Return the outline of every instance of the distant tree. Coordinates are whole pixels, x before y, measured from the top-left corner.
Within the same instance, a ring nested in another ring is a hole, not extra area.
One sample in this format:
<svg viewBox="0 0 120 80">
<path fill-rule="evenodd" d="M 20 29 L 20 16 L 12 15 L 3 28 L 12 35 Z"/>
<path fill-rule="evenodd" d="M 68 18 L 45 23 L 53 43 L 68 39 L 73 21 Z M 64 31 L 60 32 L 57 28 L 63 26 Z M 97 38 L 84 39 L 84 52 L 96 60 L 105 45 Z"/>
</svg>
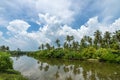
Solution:
<svg viewBox="0 0 120 80">
<path fill-rule="evenodd" d="M 104 33 L 104 40 L 105 44 L 104 45 L 106 44 L 110 49 L 110 45 L 111 33 L 107 31 Z"/>
<path fill-rule="evenodd" d="M 38 49 L 41 50 L 41 46 L 39 46 Z"/>
<path fill-rule="evenodd" d="M 118 30 L 113 34 L 115 34 L 115 38 L 119 46 L 119 50 L 120 48 L 120 30 Z"/>
<path fill-rule="evenodd" d="M 64 48 L 68 48 L 68 46 L 67 42 L 64 42 Z"/>
<path fill-rule="evenodd" d="M 56 43 L 58 48 L 60 48 L 60 40 L 58 39 L 56 39 L 55 43 Z"/>
<path fill-rule="evenodd" d="M 38 48 L 38 49 L 43 50 L 44 50 L 44 44 L 41 44 Z"/>
<path fill-rule="evenodd" d="M 68 41 L 68 46 L 70 49 L 71 45 L 70 43 L 73 39 L 74 41 L 74 36 L 71 36 L 67 35 L 66 38 L 67 43 Z"/>
<path fill-rule="evenodd" d="M 82 38 L 80 42 L 80 48 L 85 48 L 86 47 L 86 43 L 84 38 Z"/>
<path fill-rule="evenodd" d="M 49 43 L 45 43 L 47 44 L 45 45 L 48 50 L 52 49 L 51 48 L 50 44 Z"/>
<path fill-rule="evenodd" d="M 41 44 L 41 49 L 44 50 L 44 44 Z"/>
<path fill-rule="evenodd" d="M 7 45 L 6 50 L 9 51 L 9 46 L 8 47 Z"/>
<path fill-rule="evenodd" d="M 72 47 L 75 51 L 76 50 L 78 49 L 79 43 L 77 41 L 73 41 L 72 43 Z"/>
<path fill-rule="evenodd" d="M 92 45 L 92 38 L 88 36 L 88 41 L 90 45 L 91 47 Z"/>
<path fill-rule="evenodd" d="M 102 34 L 98 29 L 95 33 L 94 31 L 94 44 L 97 45 L 95 46 L 100 48 L 101 47 L 102 39 L 101 33 Z"/>
<path fill-rule="evenodd" d="M 1 51 L 5 51 L 6 49 L 5 45 L 2 45 L 0 48 Z"/>
</svg>

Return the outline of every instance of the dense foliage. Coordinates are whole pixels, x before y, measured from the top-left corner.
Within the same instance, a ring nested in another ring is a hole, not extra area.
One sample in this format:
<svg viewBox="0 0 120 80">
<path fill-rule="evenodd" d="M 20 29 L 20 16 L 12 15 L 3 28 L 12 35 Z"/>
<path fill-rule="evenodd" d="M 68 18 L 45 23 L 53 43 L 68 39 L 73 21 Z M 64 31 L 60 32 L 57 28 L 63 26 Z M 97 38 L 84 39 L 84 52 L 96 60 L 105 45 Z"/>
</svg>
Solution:
<svg viewBox="0 0 120 80">
<path fill-rule="evenodd" d="M 12 64 L 12 60 L 10 59 L 10 55 L 8 53 L 4 52 L 0 52 L 0 71 L 4 70 L 11 69 L 13 68 Z"/>
<path fill-rule="evenodd" d="M 9 53 L 5 51 L 6 52 L 1 52 L 4 50 L 0 51 L 0 80 L 27 80 L 27 79 L 23 77 L 20 73 L 14 70 L 13 69 L 13 63 L 10 57 L 10 54 Z"/>
<path fill-rule="evenodd" d="M 8 70 L 4 72 L 0 72 L 0 80 L 28 80 L 22 76 L 18 71 L 12 70 Z"/>
<path fill-rule="evenodd" d="M 113 33 L 111 33 L 107 31 L 106 31 L 103 35 L 101 31 L 97 30 L 98 31 L 94 32 L 94 38 L 92 38 L 89 36 L 85 36 L 79 41 L 81 42 L 76 41 L 74 38 L 74 36 L 67 35 L 65 40 L 66 40 L 63 45 L 61 43 L 60 45 L 60 40 L 57 38 L 55 42 L 57 46 L 54 47 L 54 45 L 50 45 L 49 43 L 43 44 L 42 43 L 40 47 L 39 45 L 39 48 L 40 50 L 32 54 L 28 54 L 38 58 L 40 57 L 45 58 L 56 58 L 73 59 L 85 60 L 88 59 L 96 59 L 100 61 L 102 61 L 115 62 L 120 63 L 120 30 L 117 31 Z"/>
</svg>

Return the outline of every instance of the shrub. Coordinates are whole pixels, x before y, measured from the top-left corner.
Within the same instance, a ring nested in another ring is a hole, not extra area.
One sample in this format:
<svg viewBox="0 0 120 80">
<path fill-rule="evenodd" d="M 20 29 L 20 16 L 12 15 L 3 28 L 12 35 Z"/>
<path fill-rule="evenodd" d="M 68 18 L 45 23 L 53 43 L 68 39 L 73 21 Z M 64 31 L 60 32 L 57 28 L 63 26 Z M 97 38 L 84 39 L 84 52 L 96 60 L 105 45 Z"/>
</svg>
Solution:
<svg viewBox="0 0 120 80">
<path fill-rule="evenodd" d="M 68 54 L 67 52 L 64 58 L 69 59 L 74 59 L 79 60 L 77 59 L 82 59 L 82 55 L 79 53 L 74 52 L 76 51 L 70 51 Z"/>
<path fill-rule="evenodd" d="M 120 56 L 119 56 L 115 59 L 117 63 L 120 63 Z"/>
<path fill-rule="evenodd" d="M 92 47 L 87 48 L 83 49 L 82 54 L 83 57 L 88 59 L 89 58 L 95 58 L 96 49 Z"/>
<path fill-rule="evenodd" d="M 53 58 L 62 58 L 65 54 L 64 50 L 62 49 L 56 49 L 52 50 L 48 53 L 47 53 L 46 57 Z"/>
<path fill-rule="evenodd" d="M 115 62 L 115 59 L 117 55 L 112 53 L 113 52 L 109 49 L 101 48 L 102 49 L 98 49 L 96 52 L 96 55 L 102 60 L 104 61 Z"/>
<path fill-rule="evenodd" d="M 13 68 L 12 64 L 12 60 L 10 59 L 10 55 L 4 52 L 0 52 L 0 70 L 2 71 L 3 70 L 12 69 Z"/>
</svg>

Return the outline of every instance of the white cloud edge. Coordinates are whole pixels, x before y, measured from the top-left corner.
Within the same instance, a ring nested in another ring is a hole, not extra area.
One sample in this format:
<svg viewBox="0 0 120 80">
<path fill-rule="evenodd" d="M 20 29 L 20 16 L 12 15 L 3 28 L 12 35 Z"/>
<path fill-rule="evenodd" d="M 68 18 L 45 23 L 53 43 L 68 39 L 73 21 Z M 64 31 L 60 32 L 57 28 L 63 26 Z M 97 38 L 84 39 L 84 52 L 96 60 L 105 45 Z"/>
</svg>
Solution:
<svg viewBox="0 0 120 80">
<path fill-rule="evenodd" d="M 67 25 L 62 25 L 57 21 L 57 19 L 54 19 L 55 20 L 54 21 L 53 20 L 53 19 L 51 19 L 53 16 L 49 16 L 49 17 L 45 19 L 45 17 L 42 17 L 46 24 L 41 28 L 40 26 L 40 29 L 38 31 L 34 32 L 27 32 L 27 28 L 28 29 L 30 25 L 26 22 L 22 20 L 17 20 L 9 22 L 12 23 L 7 26 L 10 27 L 15 28 L 16 32 L 13 32 L 15 31 L 8 28 L 8 32 L 11 34 L 14 34 L 14 36 L 8 37 L 10 38 L 6 40 L 5 38 L 3 39 L 7 42 L 5 43 L 8 43 L 12 50 L 13 49 L 18 48 L 18 47 L 22 49 L 23 50 L 36 50 L 39 45 L 43 43 L 47 43 L 47 42 L 51 44 L 54 44 L 55 40 L 55 39 L 60 38 L 58 39 L 63 40 L 60 42 L 65 42 L 63 41 L 66 36 L 67 35 L 73 35 L 75 38 L 75 40 L 80 41 L 80 40 L 84 35 L 93 36 L 94 32 L 97 30 L 99 30 L 103 32 L 108 31 L 113 32 L 117 30 L 120 30 L 120 18 L 119 18 L 112 23 L 113 24 L 108 24 L 107 27 L 104 23 L 100 23 L 98 20 L 98 17 L 94 17 L 89 19 L 86 23 L 85 25 L 80 26 L 80 28 L 78 29 L 74 29 Z M 56 21 L 59 23 L 52 23 L 51 21 L 53 21 L 53 22 Z M 18 28 L 22 31 L 17 30 Z M 18 24 L 22 25 L 20 26 L 18 26 Z M 47 14 L 43 15 L 43 16 L 47 16 L 45 15 Z M 11 25 L 15 24 L 14 25 L 14 26 Z M 24 32 L 26 33 L 23 33 Z"/>
</svg>

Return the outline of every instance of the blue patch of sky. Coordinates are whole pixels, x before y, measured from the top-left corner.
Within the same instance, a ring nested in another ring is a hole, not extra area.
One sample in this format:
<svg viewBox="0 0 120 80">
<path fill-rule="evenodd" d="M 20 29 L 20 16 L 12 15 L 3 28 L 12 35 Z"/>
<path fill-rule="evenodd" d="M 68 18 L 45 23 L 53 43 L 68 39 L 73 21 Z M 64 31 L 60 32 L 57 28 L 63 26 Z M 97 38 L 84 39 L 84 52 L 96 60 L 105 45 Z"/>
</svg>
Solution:
<svg viewBox="0 0 120 80">
<path fill-rule="evenodd" d="M 32 26 L 29 27 L 27 31 L 30 32 L 34 31 L 38 31 L 40 27 L 41 26 L 34 22 L 27 22 Z"/>
<path fill-rule="evenodd" d="M 0 31 L 4 34 L 1 34 L 6 38 L 10 37 L 8 36 L 7 33 L 8 30 L 4 27 L 0 27 Z"/>
<path fill-rule="evenodd" d="M 81 11 L 82 13 L 75 16 L 75 20 L 71 25 L 72 27 L 76 29 L 80 28 L 80 26 L 85 24 L 90 18 L 97 16 L 99 16 L 99 15 L 101 11 L 101 10 L 97 8 L 93 8 L 94 4 L 94 2 L 92 1 L 90 2 L 89 3 L 89 4 L 85 6 L 83 10 Z"/>
</svg>

